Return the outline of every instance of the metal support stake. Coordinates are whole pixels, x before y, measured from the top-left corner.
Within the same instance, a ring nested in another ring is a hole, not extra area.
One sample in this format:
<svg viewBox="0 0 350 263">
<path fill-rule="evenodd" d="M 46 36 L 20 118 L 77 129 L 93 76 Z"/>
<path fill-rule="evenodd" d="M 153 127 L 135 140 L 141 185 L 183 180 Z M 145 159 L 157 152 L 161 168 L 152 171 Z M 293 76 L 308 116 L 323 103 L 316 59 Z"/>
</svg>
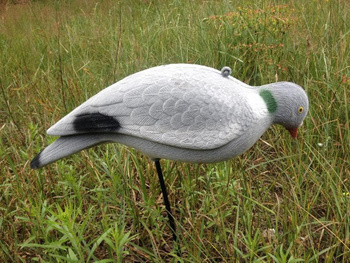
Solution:
<svg viewBox="0 0 350 263">
<path fill-rule="evenodd" d="M 164 202 L 166 208 L 167 216 L 168 214 L 169 223 L 172 233 L 173 237 L 174 245 L 177 245 L 177 255 L 180 256 L 181 256 L 181 254 L 180 245 L 178 241 L 178 237 L 176 231 L 176 226 L 175 222 L 171 209 L 167 193 L 161 168 L 159 160 L 155 160 L 155 163 L 161 188 L 163 196 Z"/>
</svg>

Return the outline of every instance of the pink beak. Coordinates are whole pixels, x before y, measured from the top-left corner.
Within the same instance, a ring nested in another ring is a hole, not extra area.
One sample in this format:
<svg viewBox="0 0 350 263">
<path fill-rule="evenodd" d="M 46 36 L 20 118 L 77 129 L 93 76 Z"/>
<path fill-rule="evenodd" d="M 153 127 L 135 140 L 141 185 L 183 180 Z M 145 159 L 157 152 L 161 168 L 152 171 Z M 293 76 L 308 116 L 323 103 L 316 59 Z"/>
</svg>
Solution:
<svg viewBox="0 0 350 263">
<path fill-rule="evenodd" d="M 292 137 L 293 139 L 297 138 L 297 136 L 298 128 L 287 128 L 287 129 Z"/>
</svg>

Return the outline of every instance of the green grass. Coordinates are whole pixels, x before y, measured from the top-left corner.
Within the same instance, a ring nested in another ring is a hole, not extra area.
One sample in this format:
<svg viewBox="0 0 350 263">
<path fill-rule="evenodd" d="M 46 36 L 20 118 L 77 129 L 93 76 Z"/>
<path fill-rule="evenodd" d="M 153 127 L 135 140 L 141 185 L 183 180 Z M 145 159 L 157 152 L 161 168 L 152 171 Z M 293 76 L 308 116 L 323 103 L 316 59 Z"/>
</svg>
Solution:
<svg viewBox="0 0 350 263">
<path fill-rule="evenodd" d="M 29 1 L 23 5 L 12 1 L 0 7 L 0 172 L 0 262 L 127 262 L 138 261 L 160 262 L 176 260 L 155 168 L 148 158 L 132 149 L 116 144 L 103 145 L 80 153 L 36 171 L 30 169 L 29 162 L 43 147 L 56 139 L 45 134 L 47 128 L 95 93 L 129 74 L 156 65 L 180 62 L 201 64 L 218 68 L 230 66 L 235 77 L 252 85 L 260 85 L 280 80 L 292 81 L 305 87 L 310 99 L 310 111 L 297 141 L 293 141 L 285 130 L 279 127 L 270 128 L 254 147 L 238 158 L 217 164 L 201 165 L 161 160 L 180 236 L 184 262 L 350 262 L 350 256 L 350 129 L 349 125 L 350 95 L 350 5 L 346 0 L 284 1 L 271 0 L 249 1 L 112 1 L 63 1 Z"/>
</svg>

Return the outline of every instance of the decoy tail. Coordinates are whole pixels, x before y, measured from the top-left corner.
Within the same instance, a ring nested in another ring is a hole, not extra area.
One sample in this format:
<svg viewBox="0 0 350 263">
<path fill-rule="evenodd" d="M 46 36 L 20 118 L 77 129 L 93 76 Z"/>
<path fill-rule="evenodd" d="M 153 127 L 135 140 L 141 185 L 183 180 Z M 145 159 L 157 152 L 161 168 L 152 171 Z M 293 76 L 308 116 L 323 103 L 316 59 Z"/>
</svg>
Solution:
<svg viewBox="0 0 350 263">
<path fill-rule="evenodd" d="M 32 160 L 30 165 L 32 169 L 37 169 L 42 167 L 48 164 L 56 161 L 60 159 L 71 155 L 80 151 L 94 146 L 98 144 L 104 143 L 107 141 L 102 137 L 97 134 L 81 134 L 79 135 L 63 136 L 58 139 L 48 146 L 42 151 Z"/>
</svg>

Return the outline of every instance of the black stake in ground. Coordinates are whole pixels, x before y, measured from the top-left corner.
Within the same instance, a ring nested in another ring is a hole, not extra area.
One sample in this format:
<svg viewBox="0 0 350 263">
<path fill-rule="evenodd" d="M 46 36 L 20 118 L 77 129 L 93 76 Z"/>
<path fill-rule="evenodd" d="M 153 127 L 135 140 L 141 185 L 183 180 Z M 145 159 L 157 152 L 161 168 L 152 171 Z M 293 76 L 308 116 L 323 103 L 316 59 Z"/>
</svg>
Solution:
<svg viewBox="0 0 350 263">
<path fill-rule="evenodd" d="M 179 243 L 177 234 L 176 230 L 176 226 L 175 222 L 171 209 L 164 180 L 163 176 L 162 171 L 159 160 L 155 160 L 155 163 L 157 171 L 158 177 L 160 184 L 163 196 L 164 203 L 166 208 L 166 211 L 168 216 L 170 228 L 172 232 L 174 244 L 174 246 L 177 246 L 176 251 L 177 249 L 177 255 L 180 256 L 181 256 L 180 244 Z"/>
</svg>

